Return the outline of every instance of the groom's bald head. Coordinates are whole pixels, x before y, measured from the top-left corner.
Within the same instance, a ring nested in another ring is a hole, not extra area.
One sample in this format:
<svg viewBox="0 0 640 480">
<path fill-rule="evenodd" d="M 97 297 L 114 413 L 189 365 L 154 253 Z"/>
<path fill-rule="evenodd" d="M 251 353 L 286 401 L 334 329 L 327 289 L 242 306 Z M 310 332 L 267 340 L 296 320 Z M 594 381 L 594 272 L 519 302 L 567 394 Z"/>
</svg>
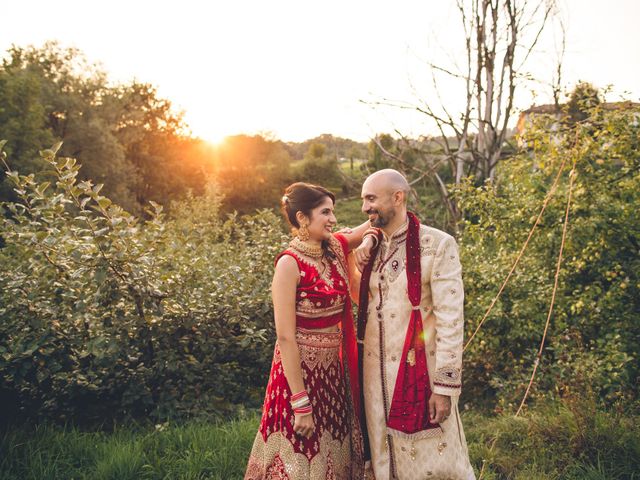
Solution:
<svg viewBox="0 0 640 480">
<path fill-rule="evenodd" d="M 372 226 L 383 228 L 393 226 L 396 222 L 396 218 L 406 218 L 406 205 L 410 187 L 405 177 L 398 171 L 391 169 L 385 169 L 376 172 L 369 176 L 365 181 L 362 188 L 362 198 L 363 202 L 362 209 L 363 213 L 368 215 Z"/>
<path fill-rule="evenodd" d="M 410 190 L 409 184 L 404 176 L 396 170 L 392 169 L 384 169 L 375 172 L 368 177 L 365 181 L 362 188 L 363 198 L 366 191 L 375 191 L 378 195 L 383 194 L 391 195 L 401 191 L 403 203 L 406 205 L 407 198 Z"/>
</svg>

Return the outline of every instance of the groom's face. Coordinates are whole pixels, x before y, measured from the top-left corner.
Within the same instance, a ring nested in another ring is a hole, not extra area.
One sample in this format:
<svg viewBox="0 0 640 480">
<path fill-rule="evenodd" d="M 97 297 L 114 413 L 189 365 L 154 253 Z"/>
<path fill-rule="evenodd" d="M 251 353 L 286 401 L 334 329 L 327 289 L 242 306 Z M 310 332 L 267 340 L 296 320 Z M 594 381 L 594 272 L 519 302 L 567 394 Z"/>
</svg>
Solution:
<svg viewBox="0 0 640 480">
<path fill-rule="evenodd" d="M 362 189 L 362 197 L 363 203 L 362 208 L 362 212 L 368 215 L 370 222 L 373 227 L 382 228 L 389 224 L 395 216 L 396 212 L 393 201 L 393 194 L 386 189 L 380 182 L 365 182 Z"/>
</svg>

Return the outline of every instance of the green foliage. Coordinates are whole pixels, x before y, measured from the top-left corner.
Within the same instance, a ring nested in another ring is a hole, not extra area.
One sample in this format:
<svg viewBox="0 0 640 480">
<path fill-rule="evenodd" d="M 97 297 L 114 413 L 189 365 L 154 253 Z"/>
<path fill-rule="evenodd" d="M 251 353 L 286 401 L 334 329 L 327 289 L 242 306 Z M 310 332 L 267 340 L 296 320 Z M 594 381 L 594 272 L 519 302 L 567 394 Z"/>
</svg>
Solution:
<svg viewBox="0 0 640 480">
<path fill-rule="evenodd" d="M 640 419 L 635 415 L 613 410 L 597 409 L 594 397 L 574 397 L 563 403 L 545 405 L 537 408 L 524 417 L 515 418 L 511 415 L 485 416 L 470 412 L 464 415 L 464 422 L 471 460 L 478 471 L 486 461 L 483 477 L 488 480 L 499 479 L 581 480 L 585 478 L 608 480 L 634 478 L 640 468 L 640 441 L 637 433 L 640 428 Z"/>
<path fill-rule="evenodd" d="M 312 160 L 314 159 L 317 160 L 321 159 L 325 155 L 326 151 L 326 146 L 320 142 L 311 144 L 307 153 L 306 157 Z"/>
<path fill-rule="evenodd" d="M 307 182 L 321 185 L 334 190 L 341 185 L 342 181 L 338 164 L 338 159 L 332 154 L 327 155 L 325 145 L 321 143 L 312 143 L 304 157 L 300 170 L 300 178 Z"/>
<path fill-rule="evenodd" d="M 88 63 L 79 50 L 62 48 L 52 41 L 39 48 L 12 47 L 0 67 L 0 135 L 9 140 L 6 147 L 14 165 L 24 174 L 40 172 L 45 166 L 36 153 L 57 141 L 64 141 L 60 155 L 76 158 L 82 165 L 78 178 L 103 182 L 108 197 L 134 213 L 141 213 L 150 200 L 168 205 L 171 200 L 183 198 L 189 189 L 200 193 L 204 186 L 202 151 L 198 141 L 187 137 L 181 115 L 174 112 L 170 102 L 159 97 L 154 86 L 135 82 L 113 86 L 108 83 L 106 74 L 94 65 Z M 0 182 L 0 200 L 15 200 L 10 183 Z"/>
<path fill-rule="evenodd" d="M 305 157 L 313 145 L 320 145 L 324 146 L 324 154 L 337 158 L 346 158 L 363 159 L 367 157 L 367 148 L 366 144 L 349 139 L 334 136 L 330 134 L 323 134 L 319 136 L 299 143 L 287 143 L 286 147 L 291 156 L 294 160 L 300 160 Z"/>
<path fill-rule="evenodd" d="M 0 138 L 8 138 L 6 149 L 15 168 L 23 174 L 42 173 L 46 167 L 37 152 L 58 141 L 63 141 L 60 155 L 76 158 L 82 166 L 78 179 L 98 181 L 104 184 L 104 193 L 116 203 L 137 216 L 143 215 L 149 200 L 167 207 L 174 201 L 203 193 L 207 178 L 214 178 L 225 198 L 222 209 L 226 212 L 250 213 L 277 205 L 285 187 L 292 182 L 301 180 L 325 184 L 337 192 L 355 188 L 337 169 L 339 158 L 362 159 L 366 158 L 366 146 L 351 140 L 325 135 L 300 143 L 287 143 L 261 136 L 238 135 L 229 137 L 217 147 L 190 136 L 182 114 L 175 111 L 169 101 L 160 97 L 155 87 L 143 83 L 111 84 L 105 71 L 88 62 L 80 50 L 63 48 L 54 42 L 49 42 L 40 47 L 10 47 L 0 69 Z M 17 200 L 10 183 L 0 176 L 0 200 Z M 300 160 L 306 155 L 302 168 L 292 168 L 291 159 Z"/>
<path fill-rule="evenodd" d="M 572 122 L 583 121 L 589 117 L 590 113 L 597 105 L 601 103 L 600 94 L 597 88 L 587 82 L 579 82 L 569 96 L 569 99 L 566 106 L 567 112 Z"/>
<path fill-rule="evenodd" d="M 376 138 L 371 140 L 368 145 L 369 156 L 368 169 L 371 171 L 375 171 L 387 168 L 392 168 L 391 163 L 391 158 L 384 152 L 388 152 L 392 155 L 397 154 L 396 147 L 396 140 L 391 135 L 384 133 L 386 134 L 379 134 Z"/>
<path fill-rule="evenodd" d="M 467 216 L 461 241 L 461 254 L 465 270 L 467 338 L 477 325 L 507 274 L 531 227 L 562 160 L 568 161 L 558 188 L 517 270 L 488 319 L 465 354 L 465 398 L 470 401 L 493 403 L 496 398 L 500 409 L 514 407 L 522 396 L 536 356 L 549 306 L 561 236 L 568 186 L 568 172 L 575 159 L 575 182 L 569 218 L 568 236 L 551 325 L 545 349 L 532 394 L 533 399 L 548 395 L 562 395 L 591 386 L 605 401 L 627 400 L 638 396 L 640 333 L 640 217 L 636 214 L 640 204 L 640 129 L 637 111 L 617 111 L 605 114 L 596 108 L 586 120 L 550 136 L 548 129 L 533 125 L 525 134 L 524 140 L 532 148 L 501 165 L 496 184 L 476 188 L 469 182 L 458 191 L 459 204 Z M 548 118 L 540 121 L 548 127 Z"/>
<path fill-rule="evenodd" d="M 291 183 L 290 156 L 281 142 L 266 139 L 259 135 L 254 136 L 236 135 L 225 139 L 223 143 L 212 153 L 212 162 L 215 166 L 214 177 L 225 197 L 224 207 L 227 212 L 235 210 L 244 213 L 253 212 L 258 209 L 272 207 L 279 204 L 279 201 L 286 186 Z"/>
<path fill-rule="evenodd" d="M 284 242 L 281 224 L 274 214 L 264 210 L 251 217 L 232 216 L 223 221 L 219 216 L 220 198 L 213 185 L 205 195 L 175 204 L 173 217 L 166 217 L 160 205 L 152 203 L 146 225 L 100 194 L 101 186 L 77 179 L 81 167 L 71 158 L 55 158 L 60 145 L 42 153 L 55 184 L 37 182 L 35 176 L 6 172 L 20 200 L 3 204 L 6 213 L 0 233 L 6 244 L 0 253 L 0 391 L 16 410 L 5 409 L 2 413 L 78 420 L 146 414 L 161 418 L 192 413 L 222 413 L 238 403 L 257 404 L 261 399 L 272 343 L 269 287 L 272 261 Z"/>
<path fill-rule="evenodd" d="M 367 220 L 367 216 L 361 211 L 362 205 L 362 200 L 359 198 L 347 199 L 343 200 L 338 198 L 336 202 L 335 213 L 338 223 L 338 228 L 347 227 L 355 227 Z"/>
</svg>

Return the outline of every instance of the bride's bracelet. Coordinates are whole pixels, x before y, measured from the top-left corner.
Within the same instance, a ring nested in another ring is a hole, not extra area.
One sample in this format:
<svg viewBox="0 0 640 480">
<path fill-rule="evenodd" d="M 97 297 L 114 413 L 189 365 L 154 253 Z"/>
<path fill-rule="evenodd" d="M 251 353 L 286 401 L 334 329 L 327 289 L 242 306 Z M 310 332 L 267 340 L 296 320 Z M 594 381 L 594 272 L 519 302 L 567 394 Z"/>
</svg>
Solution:
<svg viewBox="0 0 640 480">
<path fill-rule="evenodd" d="M 363 242 L 365 238 L 365 237 L 369 236 L 372 237 L 373 244 L 372 248 L 376 248 L 377 244 L 378 246 L 379 240 L 378 242 L 379 229 L 372 227 L 370 227 L 364 232 L 363 237 Z"/>
<path fill-rule="evenodd" d="M 308 406 L 310 406 L 310 400 L 307 392 L 304 390 L 300 392 L 291 396 L 291 400 L 290 401 L 291 405 L 294 410 Z"/>
<path fill-rule="evenodd" d="M 294 414 L 298 416 L 304 416 L 308 415 L 312 413 L 312 406 L 309 404 L 303 407 L 293 409 Z"/>
<path fill-rule="evenodd" d="M 303 416 L 308 415 L 312 413 L 312 408 L 308 393 L 304 390 L 300 392 L 291 396 L 291 400 L 290 401 L 294 414 L 298 416 Z"/>
</svg>

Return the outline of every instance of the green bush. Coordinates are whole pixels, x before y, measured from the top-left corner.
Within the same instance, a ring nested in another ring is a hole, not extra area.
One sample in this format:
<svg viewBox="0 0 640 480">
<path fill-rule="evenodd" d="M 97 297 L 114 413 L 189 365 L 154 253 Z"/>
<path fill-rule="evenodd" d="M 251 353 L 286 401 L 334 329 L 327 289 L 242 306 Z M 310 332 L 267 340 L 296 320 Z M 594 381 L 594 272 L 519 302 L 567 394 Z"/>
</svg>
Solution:
<svg viewBox="0 0 640 480">
<path fill-rule="evenodd" d="M 476 187 L 470 181 L 457 192 L 460 206 L 467 213 L 461 243 L 461 256 L 465 270 L 467 337 L 473 332 L 509 270 L 527 236 L 562 160 L 566 158 L 566 166 L 557 191 L 550 203 L 520 264 L 486 322 L 465 354 L 465 400 L 492 403 L 497 399 L 500 408 L 517 406 L 527 384 L 540 342 L 549 306 L 565 213 L 569 173 L 575 160 L 575 180 L 563 261 L 555 307 L 545 349 L 532 394 L 533 398 L 592 388 L 607 401 L 638 399 L 640 332 L 640 132 L 638 111 L 626 110 L 604 113 L 596 108 L 587 119 L 574 125 L 561 126 L 551 136 L 547 117 L 527 130 L 522 139 L 529 147 L 513 159 L 502 163 L 496 184 Z"/>
<path fill-rule="evenodd" d="M 274 256 L 283 247 L 284 237 L 279 219 L 270 211 L 261 211 L 252 216 L 219 218 L 220 197 L 212 187 L 206 195 L 176 204 L 170 219 L 156 203 L 149 211 L 150 220 L 144 224 L 99 194 L 100 188 L 88 181 L 76 182 L 79 168 L 72 159 L 55 157 L 55 149 L 42 152 L 56 184 L 39 183 L 34 176 L 6 172 L 20 200 L 3 205 L 5 215 L 0 232 L 5 244 L 0 252 L 0 392 L 9 406 L 1 412 L 6 416 L 35 417 L 82 420 L 143 415 L 160 418 L 195 413 L 224 413 L 238 404 L 258 405 L 261 401 L 273 342 L 269 286 Z"/>
</svg>

